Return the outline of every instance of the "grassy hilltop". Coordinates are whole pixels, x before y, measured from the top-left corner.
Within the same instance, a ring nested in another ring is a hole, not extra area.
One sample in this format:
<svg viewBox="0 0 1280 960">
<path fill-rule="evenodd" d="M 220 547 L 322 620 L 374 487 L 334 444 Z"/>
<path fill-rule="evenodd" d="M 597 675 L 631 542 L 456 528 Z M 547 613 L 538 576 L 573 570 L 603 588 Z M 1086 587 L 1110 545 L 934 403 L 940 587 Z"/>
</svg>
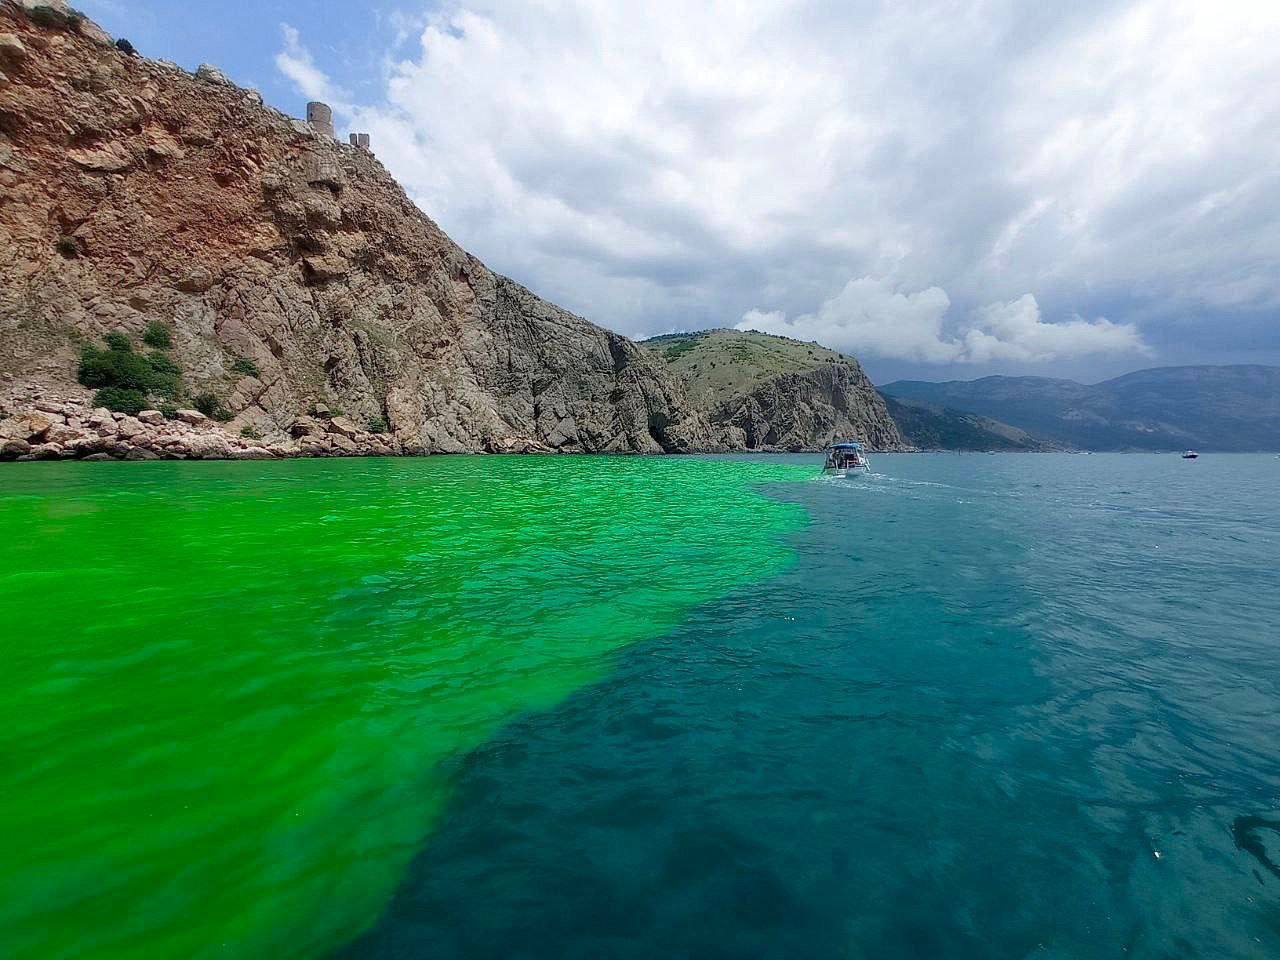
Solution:
<svg viewBox="0 0 1280 960">
<path fill-rule="evenodd" d="M 642 341 L 642 345 L 665 361 L 668 369 L 682 377 L 696 400 L 719 402 L 747 392 L 753 387 L 781 374 L 803 372 L 834 363 L 856 364 L 855 358 L 817 344 L 759 332 L 727 329 L 714 329 L 700 332 L 666 334 Z"/>
</svg>

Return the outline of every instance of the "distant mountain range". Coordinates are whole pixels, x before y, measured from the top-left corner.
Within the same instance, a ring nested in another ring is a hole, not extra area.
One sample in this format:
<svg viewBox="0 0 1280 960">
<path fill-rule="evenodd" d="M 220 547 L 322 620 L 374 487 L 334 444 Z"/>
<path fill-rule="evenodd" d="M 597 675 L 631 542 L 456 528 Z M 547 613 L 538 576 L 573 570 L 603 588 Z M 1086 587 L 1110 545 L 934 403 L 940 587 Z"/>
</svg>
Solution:
<svg viewBox="0 0 1280 960">
<path fill-rule="evenodd" d="M 889 414 L 895 422 L 905 442 L 918 450 L 994 451 L 1031 451 L 1038 452 L 1062 449 L 1062 445 L 1040 439 L 1010 424 L 975 414 L 923 402 L 901 399 L 882 393 Z"/>
<path fill-rule="evenodd" d="M 859 436 L 878 449 L 997 451 L 1045 451 L 1065 449 L 1108 451 L 1170 451 L 1191 448 L 1208 451 L 1280 451 L 1280 367 L 1254 365 L 1165 367 L 1139 371 L 1092 385 L 1065 379 L 993 376 L 970 381 L 895 381 L 873 390 L 855 358 L 816 344 L 754 331 L 719 329 L 655 337 L 642 343 L 684 386 L 694 407 L 704 413 L 714 429 L 733 432 L 731 447 L 792 450 L 819 449 L 836 436 Z"/>
<path fill-rule="evenodd" d="M 994 376 L 971 381 L 897 381 L 878 388 L 885 397 L 915 407 L 946 408 L 993 419 L 1020 429 L 1036 440 L 1067 447 L 1103 451 L 1164 451 L 1190 448 L 1219 451 L 1280 451 L 1280 367 L 1252 365 L 1163 367 L 1139 371 L 1092 385 L 1062 379 Z M 890 409 L 908 441 L 924 447 L 903 425 L 903 412 L 891 404 Z"/>
</svg>

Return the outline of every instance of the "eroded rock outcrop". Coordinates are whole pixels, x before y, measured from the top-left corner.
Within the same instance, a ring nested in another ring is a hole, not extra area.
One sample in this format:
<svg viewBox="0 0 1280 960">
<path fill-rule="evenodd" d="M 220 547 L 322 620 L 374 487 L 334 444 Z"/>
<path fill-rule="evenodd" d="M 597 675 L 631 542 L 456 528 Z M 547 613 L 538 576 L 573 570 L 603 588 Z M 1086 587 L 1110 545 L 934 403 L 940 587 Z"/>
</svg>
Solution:
<svg viewBox="0 0 1280 960">
<path fill-rule="evenodd" d="M 858 438 L 878 452 L 908 449 L 883 400 L 855 358 L 815 343 L 753 331 L 714 329 L 700 332 L 662 335 L 644 342 L 644 346 L 686 385 L 688 394 L 731 448 L 767 451 L 816 451 L 839 438 Z"/>
<path fill-rule="evenodd" d="M 731 442 L 752 449 L 811 450 L 822 449 L 836 438 L 858 438 L 877 451 L 904 449 L 904 444 L 879 395 L 860 367 L 843 363 L 822 366 L 808 371 L 778 374 L 753 387 L 744 395 L 736 396 L 711 411 L 711 422 L 729 426 Z"/>
<path fill-rule="evenodd" d="M 90 394 L 74 381 L 80 346 L 116 329 L 138 336 L 151 320 L 171 325 L 187 392 L 216 394 L 235 417 L 224 427 L 182 425 L 237 441 L 241 431 L 261 436 L 267 453 L 363 452 L 360 425 L 385 421 L 390 433 L 369 447 L 399 453 L 538 450 L 663 452 L 722 448 L 725 438 L 689 402 L 680 383 L 639 346 L 542 300 L 460 249 L 415 206 L 369 151 L 337 142 L 270 108 L 211 69 L 192 75 L 173 65 L 125 55 L 88 22 L 40 26 L 12 0 L 0 2 L 0 34 L 5 35 L 0 100 L 0 387 L 11 399 L 55 396 L 84 405 Z M 143 432 L 49 447 L 51 443 L 10 436 L 16 456 L 62 456 L 68 449 L 112 456 L 143 449 L 162 455 L 169 445 L 134 443 L 134 437 L 180 428 L 139 420 Z M 294 434 L 295 423 L 318 404 L 342 409 L 350 427 Z M 197 446 L 217 456 L 218 439 Z"/>
</svg>

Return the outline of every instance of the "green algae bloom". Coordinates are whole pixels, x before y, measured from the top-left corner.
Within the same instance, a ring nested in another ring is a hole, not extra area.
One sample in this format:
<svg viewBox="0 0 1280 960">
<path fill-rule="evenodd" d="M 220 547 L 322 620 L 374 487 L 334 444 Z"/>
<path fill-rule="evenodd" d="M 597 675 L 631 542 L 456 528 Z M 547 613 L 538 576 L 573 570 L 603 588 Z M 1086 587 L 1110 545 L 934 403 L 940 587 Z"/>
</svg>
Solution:
<svg viewBox="0 0 1280 960">
<path fill-rule="evenodd" d="M 347 943 L 376 919 L 450 796 L 451 763 L 523 713 L 547 708 L 608 672 L 611 654 L 628 644 L 667 633 L 697 606 L 778 572 L 790 559 L 785 535 L 805 522 L 804 512 L 761 495 L 759 484 L 807 476 L 806 467 L 693 458 L 553 458 L 549 457 L 184 464 L 29 464 L 0 474 L 0 670 L 0 751 L 7 782 L 0 796 L 0 953 L 10 958 L 311 957 Z"/>
</svg>

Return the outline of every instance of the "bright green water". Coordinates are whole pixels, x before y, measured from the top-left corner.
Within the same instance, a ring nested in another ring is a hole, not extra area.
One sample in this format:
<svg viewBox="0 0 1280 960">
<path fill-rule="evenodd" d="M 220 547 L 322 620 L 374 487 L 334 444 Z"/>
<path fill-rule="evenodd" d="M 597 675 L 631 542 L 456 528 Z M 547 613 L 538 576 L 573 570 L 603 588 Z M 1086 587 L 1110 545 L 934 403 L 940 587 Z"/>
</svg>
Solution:
<svg viewBox="0 0 1280 960">
<path fill-rule="evenodd" d="M 0 473 L 0 771 L 0 953 L 7 957 L 307 957 L 348 941 L 377 918 L 449 797 L 453 761 L 516 716 L 548 707 L 608 672 L 611 653 L 634 641 L 666 634 L 694 606 L 777 572 L 790 558 L 781 534 L 804 524 L 804 510 L 756 494 L 760 482 L 811 475 L 813 467 L 681 459 L 597 458 L 438 458 L 394 461 L 296 461 L 262 464 L 30 464 Z"/>
</svg>

